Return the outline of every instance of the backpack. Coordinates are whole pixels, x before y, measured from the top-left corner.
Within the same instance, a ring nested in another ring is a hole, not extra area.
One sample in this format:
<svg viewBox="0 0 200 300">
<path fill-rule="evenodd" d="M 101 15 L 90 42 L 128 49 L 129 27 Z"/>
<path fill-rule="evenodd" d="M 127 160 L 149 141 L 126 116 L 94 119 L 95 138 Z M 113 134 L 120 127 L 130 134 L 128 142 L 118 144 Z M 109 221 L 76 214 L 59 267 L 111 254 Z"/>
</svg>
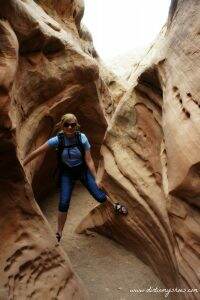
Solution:
<svg viewBox="0 0 200 300">
<path fill-rule="evenodd" d="M 79 150 L 81 152 L 83 164 L 85 165 L 85 160 L 84 158 L 85 152 L 81 139 L 81 134 L 80 132 L 76 132 L 75 135 L 76 140 L 76 144 L 70 145 L 69 146 L 65 145 L 64 133 L 63 132 L 59 132 L 57 135 L 58 139 L 58 147 L 56 148 L 57 156 L 57 165 L 53 173 L 54 181 L 56 185 L 56 187 L 60 187 L 60 182 L 61 170 L 63 170 L 63 168 L 70 168 L 62 162 L 62 153 L 65 148 L 70 148 L 76 146 Z"/>
<path fill-rule="evenodd" d="M 65 148 L 73 148 L 75 145 L 78 148 L 81 153 L 83 164 L 85 164 L 84 155 L 85 155 L 85 151 L 82 143 L 81 136 L 81 132 L 76 132 L 75 135 L 76 143 L 71 145 L 65 145 L 65 141 L 64 134 L 65 133 L 61 132 L 57 134 L 58 140 L 57 154 L 58 164 L 58 168 L 62 168 L 63 167 L 63 163 L 61 157 L 62 159 L 62 153 Z"/>
</svg>

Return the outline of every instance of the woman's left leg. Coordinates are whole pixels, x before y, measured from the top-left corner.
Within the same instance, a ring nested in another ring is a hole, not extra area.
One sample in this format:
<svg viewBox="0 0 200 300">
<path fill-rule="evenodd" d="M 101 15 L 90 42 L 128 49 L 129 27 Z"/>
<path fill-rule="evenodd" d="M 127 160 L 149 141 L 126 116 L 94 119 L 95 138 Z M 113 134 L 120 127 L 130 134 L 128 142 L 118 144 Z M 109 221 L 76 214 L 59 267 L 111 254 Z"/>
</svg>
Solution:
<svg viewBox="0 0 200 300">
<path fill-rule="evenodd" d="M 95 199 L 100 203 L 102 203 L 106 201 L 107 200 L 107 196 L 105 192 L 98 187 L 93 176 L 88 168 L 84 168 L 82 171 L 80 176 L 80 180 L 85 187 L 86 187 L 89 192 L 93 197 Z"/>
<path fill-rule="evenodd" d="M 82 172 L 80 178 L 80 180 L 90 193 L 98 202 L 102 203 L 109 199 L 107 194 L 101 189 L 97 186 L 96 182 L 93 176 L 88 168 L 85 168 Z M 128 213 L 127 208 L 123 205 L 120 203 L 118 202 L 113 204 L 113 207 L 116 214 L 122 214 L 126 215 Z"/>
</svg>

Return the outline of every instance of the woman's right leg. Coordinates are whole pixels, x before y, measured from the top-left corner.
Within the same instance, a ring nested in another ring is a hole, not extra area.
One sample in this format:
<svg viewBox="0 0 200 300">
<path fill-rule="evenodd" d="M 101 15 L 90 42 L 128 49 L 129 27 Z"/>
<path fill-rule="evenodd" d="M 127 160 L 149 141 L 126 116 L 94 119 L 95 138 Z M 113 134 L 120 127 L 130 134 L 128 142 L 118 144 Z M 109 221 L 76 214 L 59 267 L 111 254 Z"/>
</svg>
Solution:
<svg viewBox="0 0 200 300">
<path fill-rule="evenodd" d="M 60 197 L 58 215 L 58 227 L 57 232 L 60 236 L 61 237 L 62 236 L 62 232 L 66 221 L 68 211 L 71 197 L 72 191 L 75 183 L 75 179 L 68 173 L 67 172 L 63 172 L 61 175 L 60 180 Z"/>
<path fill-rule="evenodd" d="M 62 212 L 58 211 L 58 221 L 57 225 L 58 224 L 57 228 L 57 232 L 60 236 L 60 237 L 62 236 L 62 232 L 67 218 L 67 212 Z"/>
</svg>

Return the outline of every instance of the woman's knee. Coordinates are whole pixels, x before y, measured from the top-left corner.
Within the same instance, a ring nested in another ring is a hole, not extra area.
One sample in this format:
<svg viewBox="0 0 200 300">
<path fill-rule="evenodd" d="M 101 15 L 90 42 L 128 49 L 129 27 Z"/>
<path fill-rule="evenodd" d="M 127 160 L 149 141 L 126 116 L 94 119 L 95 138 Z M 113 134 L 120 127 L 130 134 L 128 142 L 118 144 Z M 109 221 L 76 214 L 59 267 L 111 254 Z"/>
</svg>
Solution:
<svg viewBox="0 0 200 300">
<path fill-rule="evenodd" d="M 107 196 L 106 193 L 100 190 L 99 190 L 97 194 L 96 193 L 94 198 L 98 201 L 98 202 L 103 203 L 107 200 Z"/>
</svg>

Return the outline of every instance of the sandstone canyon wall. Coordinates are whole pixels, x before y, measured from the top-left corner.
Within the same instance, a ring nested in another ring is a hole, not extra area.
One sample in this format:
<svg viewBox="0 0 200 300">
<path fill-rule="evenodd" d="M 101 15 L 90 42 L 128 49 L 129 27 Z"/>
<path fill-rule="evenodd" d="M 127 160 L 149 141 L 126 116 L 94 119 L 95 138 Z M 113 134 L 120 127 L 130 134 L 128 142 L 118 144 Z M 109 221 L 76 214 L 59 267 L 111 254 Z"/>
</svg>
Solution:
<svg viewBox="0 0 200 300">
<path fill-rule="evenodd" d="M 200 231 L 200 216 L 199 212 L 200 190 L 200 87 L 199 83 L 200 75 L 199 63 L 200 59 L 200 42 L 199 35 L 200 21 L 199 17 L 200 5 L 199 1 L 178 1 L 172 1 L 167 24 L 163 28 L 158 38 L 135 68 L 129 79 L 130 87 L 116 109 L 105 136 L 101 150 L 102 158 L 100 164 L 99 175 L 105 188 L 113 200 L 122 200 L 128 207 L 130 214 L 126 217 L 114 217 L 110 206 L 96 208 L 82 222 L 77 229 L 78 233 L 86 228 L 90 228 L 113 238 L 135 253 L 145 262 L 149 265 L 168 288 L 196 289 L 200 288 L 200 247 L 199 243 Z M 199 293 L 195 292 L 191 293 L 171 293 L 175 299 L 199 299 Z"/>
<path fill-rule="evenodd" d="M 75 113 L 94 146 L 93 153 L 96 161 L 107 125 L 107 120 L 109 120 L 124 90 L 122 86 L 118 89 L 115 85 L 116 77 L 109 73 L 101 63 L 93 46 L 91 37 L 86 28 L 80 24 L 84 9 L 83 2 L 79 0 L 71 1 L 67 0 L 55 1 L 10 0 L 6 1 L 0 0 L 0 90 L 0 133 L 1 137 L 0 186 L 1 203 L 0 216 L 0 233 L 1 238 L 0 253 L 0 299 L 86 299 L 88 295 L 80 279 L 76 276 L 66 255 L 58 245 L 34 198 L 42 197 L 53 185 L 53 171 L 55 167 L 55 161 L 54 153 L 49 153 L 36 159 L 23 170 L 20 163 L 26 155 L 43 143 L 56 132 L 56 125 L 64 113 L 69 112 Z M 112 88 L 108 86 L 112 80 Z"/>
<path fill-rule="evenodd" d="M 26 155 L 44 142 L 56 132 L 56 125 L 64 112 L 74 112 L 93 145 L 93 155 L 97 164 L 101 147 L 101 157 L 98 171 L 104 187 L 112 201 L 119 200 L 125 203 L 129 210 L 128 216 L 115 216 L 109 202 L 94 209 L 82 222 L 77 229 L 78 233 L 90 228 L 113 238 L 135 253 L 150 266 L 167 287 L 198 288 L 200 271 L 199 250 L 199 210 L 200 190 L 199 163 L 200 159 L 199 126 L 199 41 L 199 13 L 200 5 L 198 1 L 172 1 L 168 20 L 155 43 L 150 48 L 142 60 L 135 68 L 129 79 L 129 83 L 126 87 L 110 72 L 105 68 L 93 46 L 91 36 L 81 22 L 84 9 L 82 0 L 37 0 L 0 0 L 0 100 L 0 132 L 1 136 L 0 191 L 2 202 L 0 213 L 0 231 L 2 239 L 0 250 L 1 281 L 0 290 L 4 299 L 54 299 L 87 299 L 87 293 L 80 280 L 74 273 L 66 256 L 58 246 L 46 221 L 43 217 L 33 196 L 32 189 L 36 198 L 40 198 L 51 189 L 55 161 L 53 153 L 38 157 L 23 170 L 20 163 Z M 194 293 L 175 295 L 175 299 L 198 299 L 198 294 Z M 45 286 L 47 279 L 49 284 Z"/>
</svg>

